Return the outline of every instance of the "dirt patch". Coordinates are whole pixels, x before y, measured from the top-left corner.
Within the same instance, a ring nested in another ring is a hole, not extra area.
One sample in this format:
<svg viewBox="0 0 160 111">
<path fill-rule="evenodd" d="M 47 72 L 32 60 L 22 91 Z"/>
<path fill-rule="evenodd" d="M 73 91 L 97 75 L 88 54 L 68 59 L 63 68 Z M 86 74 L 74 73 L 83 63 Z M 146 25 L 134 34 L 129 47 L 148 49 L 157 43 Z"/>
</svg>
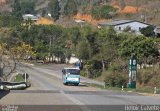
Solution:
<svg viewBox="0 0 160 111">
<path fill-rule="evenodd" d="M 132 13 L 132 14 L 142 11 L 142 8 L 131 6 L 127 6 L 122 10 L 119 12 L 124 13 Z"/>
<path fill-rule="evenodd" d="M 48 18 L 40 17 L 42 18 L 38 18 L 40 19 L 35 23 L 38 25 L 50 25 L 54 24 L 54 21 Z"/>
<path fill-rule="evenodd" d="M 129 13 L 134 14 L 143 10 L 141 7 L 137 7 L 129 5 L 128 5 L 123 8 L 121 8 L 118 2 L 114 1 L 111 3 L 111 6 L 117 9 L 117 12 L 122 13 Z"/>
<path fill-rule="evenodd" d="M 101 22 L 111 21 L 109 20 L 111 19 L 103 19 L 97 20 L 93 18 L 90 14 L 81 14 L 79 13 L 72 18 L 77 19 L 85 21 L 92 24 L 92 25 L 96 25 Z"/>
</svg>

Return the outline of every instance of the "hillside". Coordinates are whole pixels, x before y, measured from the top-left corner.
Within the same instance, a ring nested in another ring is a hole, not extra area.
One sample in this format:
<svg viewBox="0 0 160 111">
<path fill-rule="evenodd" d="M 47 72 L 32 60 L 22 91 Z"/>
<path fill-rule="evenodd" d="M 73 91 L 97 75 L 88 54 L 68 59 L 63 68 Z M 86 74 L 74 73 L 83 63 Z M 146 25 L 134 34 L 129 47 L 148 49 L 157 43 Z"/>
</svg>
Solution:
<svg viewBox="0 0 160 111">
<path fill-rule="evenodd" d="M 6 3 L 6 0 L 0 0 L 0 4 L 2 4 Z"/>
<path fill-rule="evenodd" d="M 78 13 L 71 17 L 74 19 L 78 19 L 85 20 L 85 21 L 94 25 L 102 21 L 108 21 L 108 19 L 104 19 L 96 20 L 92 15 L 92 11 L 93 7 L 98 6 L 109 5 L 113 7 L 117 10 L 115 15 L 111 18 L 114 19 L 135 19 L 144 22 L 144 21 L 149 23 L 159 25 L 160 23 L 160 11 L 159 7 L 160 5 L 160 1 L 158 0 L 84 0 L 78 1 L 80 0 L 74 0 L 75 4 L 76 4 L 77 12 Z M 52 0 L 34 0 L 35 6 L 34 8 L 35 12 L 33 13 L 41 14 L 45 12 L 45 14 L 49 13 L 50 12 L 48 9 L 48 3 Z M 14 0 L 0 0 L 0 13 L 5 14 L 6 12 L 10 13 L 12 10 L 11 4 L 13 4 Z M 60 10 L 60 14 L 64 16 L 64 8 L 68 0 L 59 0 Z M 24 1 L 29 1 L 27 0 L 21 0 Z M 101 13 L 100 11 L 99 13 Z"/>
</svg>

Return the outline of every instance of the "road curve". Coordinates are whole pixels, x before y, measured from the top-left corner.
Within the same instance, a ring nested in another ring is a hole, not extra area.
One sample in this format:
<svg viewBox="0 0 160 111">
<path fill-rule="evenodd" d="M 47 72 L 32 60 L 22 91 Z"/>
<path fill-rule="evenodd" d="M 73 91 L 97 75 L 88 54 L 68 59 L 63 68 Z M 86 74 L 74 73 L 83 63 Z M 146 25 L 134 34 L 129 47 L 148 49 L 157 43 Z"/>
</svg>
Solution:
<svg viewBox="0 0 160 111">
<path fill-rule="evenodd" d="M 106 107 L 104 106 L 111 107 L 113 105 L 117 105 L 123 109 L 124 109 L 126 105 L 160 105 L 160 97 L 146 96 L 135 93 L 122 92 L 114 91 L 103 90 L 98 88 L 89 87 L 81 83 L 79 86 L 65 86 L 62 84 L 61 75 L 61 69 L 65 66 L 59 65 L 40 65 L 36 66 L 29 66 L 24 68 L 25 72 L 27 72 L 30 76 L 30 80 L 32 84 L 32 86 L 26 90 L 17 90 L 6 92 L 0 92 L 0 105 L 26 105 L 20 110 L 25 111 L 25 106 L 28 111 L 27 107 L 28 108 L 32 108 L 29 110 L 33 110 L 32 106 L 40 106 L 45 105 L 49 105 L 48 108 L 53 105 L 61 106 L 62 110 L 64 105 L 66 107 L 71 106 L 71 110 L 75 106 L 84 106 L 79 109 L 82 110 L 96 110 L 96 107 L 93 108 L 93 105 L 97 106 L 97 110 L 99 110 L 98 107 L 103 105 L 105 111 Z M 46 111 L 42 108 L 38 110 L 36 111 Z M 31 106 L 27 106 L 29 105 L 33 105 Z M 39 108 L 41 107 L 36 107 Z M 64 108 L 65 111 L 65 107 Z"/>
</svg>

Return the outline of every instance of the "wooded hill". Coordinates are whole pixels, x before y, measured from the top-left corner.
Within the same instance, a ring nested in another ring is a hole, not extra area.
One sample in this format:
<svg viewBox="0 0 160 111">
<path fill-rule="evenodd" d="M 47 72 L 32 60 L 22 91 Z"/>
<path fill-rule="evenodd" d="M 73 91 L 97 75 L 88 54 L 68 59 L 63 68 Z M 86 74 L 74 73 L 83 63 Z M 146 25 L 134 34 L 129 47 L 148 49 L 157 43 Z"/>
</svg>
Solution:
<svg viewBox="0 0 160 111">
<path fill-rule="evenodd" d="M 151 24 L 159 25 L 160 21 L 160 11 L 159 7 L 160 5 L 160 1 L 158 0 L 0 0 L 0 13 L 3 14 L 10 13 L 13 11 L 13 7 L 15 2 L 19 1 L 21 6 L 21 9 L 23 9 L 22 13 L 28 13 L 39 14 L 43 16 L 48 15 L 46 14 L 51 13 L 53 18 L 56 20 L 63 16 L 64 17 L 75 17 L 75 18 L 84 20 L 88 21 L 88 19 L 92 19 L 93 22 L 96 22 L 93 20 L 110 19 L 135 19 L 143 22 L 147 22 Z"/>
</svg>

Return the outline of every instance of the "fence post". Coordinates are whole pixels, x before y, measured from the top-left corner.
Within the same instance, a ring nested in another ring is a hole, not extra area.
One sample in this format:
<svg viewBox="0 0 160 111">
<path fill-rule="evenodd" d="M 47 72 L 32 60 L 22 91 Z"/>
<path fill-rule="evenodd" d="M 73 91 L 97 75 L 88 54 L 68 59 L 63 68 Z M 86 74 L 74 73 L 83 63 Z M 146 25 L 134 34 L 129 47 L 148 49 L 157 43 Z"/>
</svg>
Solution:
<svg viewBox="0 0 160 111">
<path fill-rule="evenodd" d="M 122 85 L 122 92 L 124 89 L 123 90 L 124 86 Z"/>
<path fill-rule="evenodd" d="M 157 88 L 155 86 L 154 88 L 154 94 L 158 93 L 157 92 Z"/>
<path fill-rule="evenodd" d="M 104 88 L 106 88 L 106 85 L 104 81 Z"/>
</svg>

